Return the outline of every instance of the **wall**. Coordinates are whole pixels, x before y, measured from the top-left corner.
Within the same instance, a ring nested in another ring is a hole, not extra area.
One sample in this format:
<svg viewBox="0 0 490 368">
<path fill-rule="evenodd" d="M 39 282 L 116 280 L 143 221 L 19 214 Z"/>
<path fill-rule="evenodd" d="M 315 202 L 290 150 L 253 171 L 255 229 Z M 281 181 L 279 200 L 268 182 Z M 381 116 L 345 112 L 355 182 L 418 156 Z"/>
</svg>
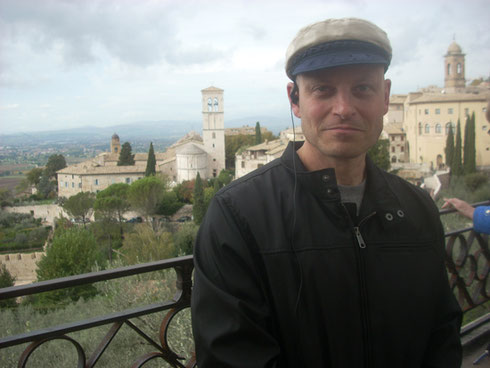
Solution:
<svg viewBox="0 0 490 368">
<path fill-rule="evenodd" d="M 15 285 L 21 285 L 31 283 L 35 281 L 37 277 L 36 276 L 37 263 L 41 258 L 44 254 L 44 252 L 37 252 L 33 253 L 24 253 L 2 254 L 0 256 L 0 264 L 4 264 L 11 275 L 16 278 Z"/>
</svg>

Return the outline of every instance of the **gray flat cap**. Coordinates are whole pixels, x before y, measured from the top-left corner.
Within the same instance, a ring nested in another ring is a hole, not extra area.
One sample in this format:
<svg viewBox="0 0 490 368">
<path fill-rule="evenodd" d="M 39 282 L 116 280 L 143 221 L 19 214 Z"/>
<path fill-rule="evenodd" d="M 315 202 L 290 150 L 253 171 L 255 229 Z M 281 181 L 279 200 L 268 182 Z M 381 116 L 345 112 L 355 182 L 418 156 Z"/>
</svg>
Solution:
<svg viewBox="0 0 490 368">
<path fill-rule="evenodd" d="M 386 32 L 371 22 L 356 18 L 343 18 L 341 19 L 329 19 L 306 26 L 300 30 L 289 46 L 286 53 L 286 73 L 293 81 L 298 74 L 306 72 L 344 65 L 365 64 L 382 64 L 387 69 L 391 61 L 392 51 Z"/>
</svg>

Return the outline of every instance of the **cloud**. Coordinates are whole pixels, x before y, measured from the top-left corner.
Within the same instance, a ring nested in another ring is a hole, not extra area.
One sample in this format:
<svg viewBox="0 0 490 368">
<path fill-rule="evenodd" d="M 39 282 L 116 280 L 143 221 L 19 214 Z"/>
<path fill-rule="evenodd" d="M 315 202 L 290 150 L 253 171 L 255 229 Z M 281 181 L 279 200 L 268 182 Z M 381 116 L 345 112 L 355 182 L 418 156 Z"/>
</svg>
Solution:
<svg viewBox="0 0 490 368">
<path fill-rule="evenodd" d="M 16 109 L 20 107 L 20 105 L 18 104 L 9 104 L 5 105 L 0 105 L 0 110 L 5 110 Z"/>
<path fill-rule="evenodd" d="M 143 0 L 139 1 L 90 0 L 84 1 L 49 0 L 38 1 L 16 0 L 2 0 L 0 7 L 0 21 L 7 37 L 2 43 L 23 42 L 39 52 L 59 53 L 65 64 L 73 66 L 97 62 L 105 55 L 134 66 L 144 67 L 166 62 L 171 64 L 204 63 L 220 58 L 222 54 L 211 48 L 205 53 L 201 47 L 187 47 L 185 43 L 178 39 L 178 27 L 174 18 L 175 10 L 170 2 L 159 2 Z M 203 58 L 195 57 L 202 54 Z"/>
</svg>

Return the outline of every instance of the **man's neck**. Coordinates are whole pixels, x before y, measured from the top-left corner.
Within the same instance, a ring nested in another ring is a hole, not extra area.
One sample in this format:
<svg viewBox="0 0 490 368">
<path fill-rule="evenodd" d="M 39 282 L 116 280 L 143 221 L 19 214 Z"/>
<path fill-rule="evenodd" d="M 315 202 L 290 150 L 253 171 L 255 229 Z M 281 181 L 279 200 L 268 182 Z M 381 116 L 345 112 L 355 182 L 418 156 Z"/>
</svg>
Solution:
<svg viewBox="0 0 490 368">
<path fill-rule="evenodd" d="M 346 186 L 353 186 L 361 184 L 365 178 L 365 153 L 364 155 L 352 158 L 340 158 L 327 156 L 314 152 L 303 145 L 297 152 L 303 164 L 308 171 L 315 171 L 330 168 L 335 169 L 335 173 L 338 184 Z"/>
</svg>

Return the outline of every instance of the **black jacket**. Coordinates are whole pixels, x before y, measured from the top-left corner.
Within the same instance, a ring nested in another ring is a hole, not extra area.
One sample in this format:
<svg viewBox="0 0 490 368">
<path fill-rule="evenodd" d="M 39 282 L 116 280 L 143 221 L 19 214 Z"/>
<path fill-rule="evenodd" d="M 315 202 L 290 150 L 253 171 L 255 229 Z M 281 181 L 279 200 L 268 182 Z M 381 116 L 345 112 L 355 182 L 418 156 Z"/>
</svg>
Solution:
<svg viewBox="0 0 490 368">
<path fill-rule="evenodd" d="M 374 368 L 427 367 L 453 368 L 460 367 L 461 353 L 459 334 L 461 311 L 449 287 L 444 262 L 444 236 L 437 209 L 428 195 L 422 190 L 378 168 L 367 158 L 367 181 L 359 217 L 346 205 L 341 204 L 333 168 L 308 173 L 290 145 L 283 156 L 246 176 L 235 181 L 219 192 L 212 201 L 199 232 L 194 254 L 195 282 L 192 298 L 192 319 L 198 366 L 202 368 L 233 367 L 370 367 Z"/>
</svg>

